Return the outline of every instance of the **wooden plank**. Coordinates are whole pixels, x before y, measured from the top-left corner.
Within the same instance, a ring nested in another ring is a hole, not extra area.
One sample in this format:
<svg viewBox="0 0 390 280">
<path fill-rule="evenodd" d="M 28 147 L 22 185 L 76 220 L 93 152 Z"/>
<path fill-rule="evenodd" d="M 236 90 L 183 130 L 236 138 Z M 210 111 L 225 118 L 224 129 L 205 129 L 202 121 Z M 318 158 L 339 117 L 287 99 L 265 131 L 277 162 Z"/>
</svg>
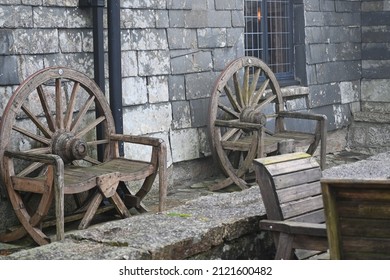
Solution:
<svg viewBox="0 0 390 280">
<path fill-rule="evenodd" d="M 390 258 L 390 238 L 374 238 L 376 239 L 357 237 L 343 237 L 342 244 L 342 252 L 361 252 L 372 253 L 387 254 L 388 258 Z"/>
<path fill-rule="evenodd" d="M 322 174 L 320 169 L 316 168 L 312 168 L 314 169 L 309 169 L 288 174 L 279 175 L 274 177 L 275 188 L 278 189 L 286 188 L 291 186 L 300 185 L 306 183 L 317 181 L 319 180 Z"/>
<path fill-rule="evenodd" d="M 317 181 L 315 182 L 309 183 L 282 189 L 278 190 L 277 192 L 279 200 L 281 204 L 313 196 L 320 195 L 321 191 L 320 183 L 321 182 Z"/>
<path fill-rule="evenodd" d="M 279 163 L 275 163 L 271 165 L 268 165 L 267 168 L 271 175 L 274 176 L 290 173 L 291 173 L 302 170 L 310 169 L 318 167 L 319 169 L 319 165 L 315 159 L 311 157 L 306 157 L 308 158 L 299 159 L 291 161 L 287 161 Z"/>
<path fill-rule="evenodd" d="M 390 219 L 390 201 L 386 203 L 367 202 L 351 201 L 346 201 L 339 205 L 341 203 L 337 203 L 337 211 L 339 217 L 360 218 L 386 219 Z"/>
<path fill-rule="evenodd" d="M 323 205 L 322 196 L 315 196 L 317 197 L 312 197 L 295 202 L 284 204 L 280 206 L 283 214 L 284 219 L 288 219 L 297 216 L 313 211 L 323 208 Z"/>
<path fill-rule="evenodd" d="M 302 214 L 302 215 L 290 218 L 288 220 L 300 222 L 315 223 L 325 223 L 326 219 L 325 216 L 324 209 L 320 209 L 312 212 Z"/>
<path fill-rule="evenodd" d="M 27 192 L 38 193 L 42 194 L 47 190 L 47 186 L 45 186 L 45 180 L 40 178 L 32 178 L 22 177 L 12 176 L 11 179 L 13 184 L 13 188 L 17 191 L 22 191 Z"/>
<path fill-rule="evenodd" d="M 386 219 L 367 219 L 343 218 L 340 227 L 340 234 L 347 236 L 357 236 L 369 238 L 390 238 L 390 219 L 384 220 Z"/>
<path fill-rule="evenodd" d="M 267 166 L 268 169 L 268 165 L 274 164 L 282 162 L 294 160 L 311 157 L 312 156 L 308 154 L 303 152 L 295 152 L 297 153 L 286 154 L 269 157 L 263 158 L 259 158 L 254 160 L 255 162 L 266 166 Z"/>
</svg>

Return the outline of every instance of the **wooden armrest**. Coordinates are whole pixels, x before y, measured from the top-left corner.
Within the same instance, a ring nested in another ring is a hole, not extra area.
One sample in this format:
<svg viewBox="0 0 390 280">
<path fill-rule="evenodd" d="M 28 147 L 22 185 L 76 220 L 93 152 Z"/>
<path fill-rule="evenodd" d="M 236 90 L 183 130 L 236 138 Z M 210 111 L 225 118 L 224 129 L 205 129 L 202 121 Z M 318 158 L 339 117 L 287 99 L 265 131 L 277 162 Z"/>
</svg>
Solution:
<svg viewBox="0 0 390 280">
<path fill-rule="evenodd" d="M 111 134 L 109 139 L 116 141 L 120 141 L 137 144 L 146 145 L 157 147 L 162 146 L 160 145 L 164 143 L 163 139 L 146 136 L 127 135 L 117 134 Z"/>
<path fill-rule="evenodd" d="M 234 121 L 216 120 L 215 120 L 214 124 L 217 126 L 228 127 L 232 128 L 247 129 L 255 130 L 259 130 L 264 126 L 261 124 L 253 123 Z"/>
<path fill-rule="evenodd" d="M 38 154 L 26 152 L 18 151 L 12 151 L 6 150 L 4 153 L 5 156 L 11 158 L 15 158 L 33 161 L 38 162 L 42 162 L 42 163 L 54 165 L 59 167 L 62 165 L 63 167 L 63 162 L 60 156 L 53 154 Z"/>
<path fill-rule="evenodd" d="M 297 112 L 291 112 L 283 111 L 278 113 L 278 115 L 281 117 L 285 117 L 292 118 L 303 119 L 319 121 L 324 121 L 328 118 L 324 115 L 316 114 Z"/>
<path fill-rule="evenodd" d="M 282 232 L 290 234 L 301 235 L 319 236 L 323 237 L 327 237 L 326 228 L 326 224 L 320 224 L 301 222 L 287 221 L 265 220 L 261 220 L 259 224 L 260 225 L 260 229 L 272 231 Z"/>
</svg>

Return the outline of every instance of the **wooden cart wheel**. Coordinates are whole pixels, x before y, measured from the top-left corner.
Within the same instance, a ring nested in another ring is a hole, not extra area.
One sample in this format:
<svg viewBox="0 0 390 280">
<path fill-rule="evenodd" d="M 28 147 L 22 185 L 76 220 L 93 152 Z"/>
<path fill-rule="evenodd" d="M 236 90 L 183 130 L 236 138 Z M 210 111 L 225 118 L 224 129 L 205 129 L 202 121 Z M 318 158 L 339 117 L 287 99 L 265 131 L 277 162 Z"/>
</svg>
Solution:
<svg viewBox="0 0 390 280">
<path fill-rule="evenodd" d="M 52 181 L 53 171 L 44 164 L 22 160 L 11 160 L 5 156 L 5 150 L 28 152 L 38 154 L 57 154 L 62 158 L 65 164 L 78 165 L 91 165 L 98 164 L 112 157 L 114 152 L 109 144 L 109 135 L 114 132 L 114 123 L 109 106 L 103 94 L 96 84 L 87 76 L 77 71 L 61 67 L 53 67 L 44 69 L 32 75 L 20 85 L 10 99 L 5 109 L 1 120 L 0 131 L 0 171 L 2 180 L 14 209 L 19 220 L 32 236 L 41 234 L 31 228 L 39 225 L 47 214 L 53 199 Z M 33 195 L 23 190 L 15 189 L 11 179 L 13 175 L 28 177 L 46 176 L 48 188 L 44 190 L 37 190 Z M 102 153 L 98 158 L 97 147 L 102 147 Z M 22 229 L 18 234 L 23 234 Z"/>
<path fill-rule="evenodd" d="M 274 107 L 272 110 L 274 114 L 283 110 L 281 91 L 275 76 L 269 67 L 262 61 L 253 57 L 241 57 L 231 62 L 219 76 L 216 81 L 214 87 L 211 97 L 209 109 L 209 133 L 212 152 L 228 179 L 212 188 L 214 190 L 221 189 L 233 183 L 244 189 L 248 187 L 248 183 L 245 178 L 251 167 L 253 159 L 258 155 L 258 131 L 225 126 L 218 123 L 218 120 L 236 122 L 250 122 L 254 123 L 258 121 L 258 116 L 265 116 L 270 106 Z M 237 145 L 233 146 L 228 144 L 241 142 L 248 143 L 242 147 Z"/>
</svg>

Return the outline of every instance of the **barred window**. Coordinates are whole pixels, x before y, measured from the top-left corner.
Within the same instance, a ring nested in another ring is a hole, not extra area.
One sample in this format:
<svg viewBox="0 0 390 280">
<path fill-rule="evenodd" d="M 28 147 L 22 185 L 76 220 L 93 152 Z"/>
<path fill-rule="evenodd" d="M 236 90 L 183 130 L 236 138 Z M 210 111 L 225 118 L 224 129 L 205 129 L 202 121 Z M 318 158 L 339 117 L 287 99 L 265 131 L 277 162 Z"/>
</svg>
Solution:
<svg viewBox="0 0 390 280">
<path fill-rule="evenodd" d="M 292 1 L 288 0 L 245 0 L 245 7 L 244 11 L 245 23 L 245 55 L 258 57 L 268 64 L 278 78 L 285 79 L 293 79 L 293 58 L 292 27 Z"/>
</svg>

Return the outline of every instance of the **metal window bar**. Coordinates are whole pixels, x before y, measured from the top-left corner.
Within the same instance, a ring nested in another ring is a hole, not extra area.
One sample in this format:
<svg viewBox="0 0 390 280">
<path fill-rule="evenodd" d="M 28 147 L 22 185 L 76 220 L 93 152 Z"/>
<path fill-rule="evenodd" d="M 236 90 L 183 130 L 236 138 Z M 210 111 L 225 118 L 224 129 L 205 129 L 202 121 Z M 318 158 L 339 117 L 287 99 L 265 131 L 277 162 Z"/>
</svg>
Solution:
<svg viewBox="0 0 390 280">
<path fill-rule="evenodd" d="M 245 23 L 245 54 L 249 56 L 255 56 L 260 58 L 266 62 L 279 78 L 293 78 L 293 72 L 292 27 L 292 6 L 289 0 L 245 0 L 245 9 L 244 13 Z"/>
</svg>

